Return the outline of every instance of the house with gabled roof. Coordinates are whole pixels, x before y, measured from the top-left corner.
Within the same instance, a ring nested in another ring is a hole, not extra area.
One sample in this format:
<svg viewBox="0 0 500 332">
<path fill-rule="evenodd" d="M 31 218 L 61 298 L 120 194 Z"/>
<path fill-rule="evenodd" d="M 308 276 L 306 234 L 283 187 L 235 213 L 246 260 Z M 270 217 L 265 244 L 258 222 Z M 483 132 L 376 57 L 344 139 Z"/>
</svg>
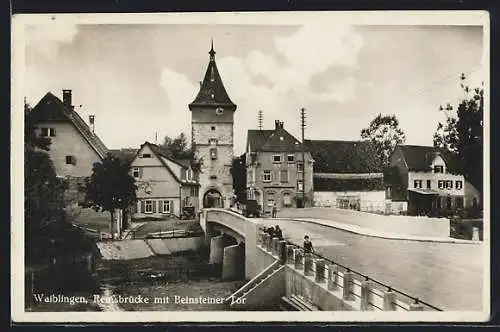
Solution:
<svg viewBox="0 0 500 332">
<path fill-rule="evenodd" d="M 134 218 L 138 219 L 146 217 L 155 217 L 160 218 L 172 216 L 180 218 L 187 209 L 191 209 L 195 214 L 198 210 L 199 205 L 198 194 L 199 185 L 197 180 L 197 176 L 189 163 L 177 161 L 171 158 L 157 145 L 146 141 L 139 149 L 136 154 L 131 163 L 131 172 L 136 181 L 137 189 L 136 195 L 138 200 L 137 205 L 134 209 Z"/>
<path fill-rule="evenodd" d="M 269 212 L 273 204 L 276 203 L 277 208 L 311 206 L 312 202 L 312 170 L 313 160 L 309 151 L 305 150 L 302 143 L 285 129 L 283 122 L 276 120 L 274 130 L 248 130 L 247 136 L 246 155 L 247 185 L 247 198 L 258 201 L 264 212 Z"/>
<path fill-rule="evenodd" d="M 405 145 L 398 145 L 391 156 L 390 165 L 385 174 L 388 198 L 393 202 L 403 202 L 406 206 L 407 213 L 411 215 L 438 215 L 451 213 L 466 206 L 478 205 L 478 197 L 470 197 L 466 203 L 466 182 L 464 176 L 457 171 L 456 161 L 448 151 L 443 149 L 429 146 Z"/>
<path fill-rule="evenodd" d="M 81 178 L 91 176 L 93 164 L 102 160 L 109 151 L 94 131 L 80 116 L 74 109 L 72 102 L 72 90 L 63 90 L 63 100 L 61 100 L 49 91 L 33 108 L 28 115 L 35 125 L 35 129 L 38 135 L 50 137 L 51 141 L 49 154 L 53 163 L 57 175 L 63 177 L 72 177 Z"/>
<path fill-rule="evenodd" d="M 316 140 L 315 140 L 304 140 L 314 160 L 313 175 L 314 197 L 314 206 L 320 206 L 346 208 L 365 211 L 382 212 L 384 209 L 385 195 L 383 179 L 383 165 L 372 143 L 365 141 Z"/>
<path fill-rule="evenodd" d="M 46 93 L 34 107 L 29 111 L 28 115 L 35 127 L 35 131 L 37 135 L 51 138 L 50 150 L 46 151 L 53 163 L 56 175 L 67 179 L 68 187 L 64 195 L 68 201 L 75 204 L 84 200 L 85 179 L 91 175 L 94 162 L 101 162 L 109 150 L 94 131 L 94 125 L 95 117 L 89 117 L 89 125 L 85 122 L 75 110 L 72 104 L 72 91 L 64 89 L 62 101 L 51 92 Z"/>
</svg>

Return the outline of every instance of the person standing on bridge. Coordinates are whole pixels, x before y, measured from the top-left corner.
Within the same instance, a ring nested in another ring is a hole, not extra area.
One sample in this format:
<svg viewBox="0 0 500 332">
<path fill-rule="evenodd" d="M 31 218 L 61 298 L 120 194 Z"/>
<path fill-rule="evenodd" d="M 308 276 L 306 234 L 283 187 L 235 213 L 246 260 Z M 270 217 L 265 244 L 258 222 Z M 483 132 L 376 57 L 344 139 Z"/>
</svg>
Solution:
<svg viewBox="0 0 500 332">
<path fill-rule="evenodd" d="M 305 235 L 304 237 L 304 241 L 303 246 L 305 254 L 306 253 L 314 253 L 314 249 L 311 241 L 310 240 L 308 235 Z"/>
<path fill-rule="evenodd" d="M 275 228 L 274 233 L 274 237 L 276 237 L 280 239 L 278 240 L 283 240 L 283 236 L 282 231 L 278 225 L 276 225 Z"/>
<path fill-rule="evenodd" d="M 272 209 L 272 218 L 276 218 L 277 214 L 277 207 L 276 202 L 273 202 Z"/>
</svg>

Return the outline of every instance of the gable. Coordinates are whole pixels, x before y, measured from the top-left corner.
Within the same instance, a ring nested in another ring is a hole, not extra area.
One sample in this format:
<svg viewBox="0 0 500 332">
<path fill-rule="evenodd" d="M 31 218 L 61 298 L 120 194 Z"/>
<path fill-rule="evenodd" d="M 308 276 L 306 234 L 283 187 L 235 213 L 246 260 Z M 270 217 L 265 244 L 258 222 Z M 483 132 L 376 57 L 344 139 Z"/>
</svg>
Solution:
<svg viewBox="0 0 500 332">
<path fill-rule="evenodd" d="M 265 142 L 260 149 L 262 151 L 288 152 L 302 151 L 302 144 L 292 135 L 284 129 L 280 128 L 272 132 L 267 138 Z"/>
<path fill-rule="evenodd" d="M 48 92 L 37 104 L 30 112 L 28 116 L 29 116 L 33 123 L 52 123 L 63 122 L 71 124 L 87 143 L 98 155 L 102 160 L 108 152 L 108 150 L 104 144 L 99 138 L 88 126 L 83 119 L 79 116 L 77 112 L 65 106 L 61 100 L 50 92 Z"/>
<path fill-rule="evenodd" d="M 156 155 L 152 149 L 147 145 L 143 145 L 139 150 L 131 164 L 132 167 L 142 167 L 146 166 L 155 167 L 164 167 L 163 163 L 161 161 Z M 148 158 L 144 158 L 143 155 L 150 155 L 150 157 Z"/>
</svg>

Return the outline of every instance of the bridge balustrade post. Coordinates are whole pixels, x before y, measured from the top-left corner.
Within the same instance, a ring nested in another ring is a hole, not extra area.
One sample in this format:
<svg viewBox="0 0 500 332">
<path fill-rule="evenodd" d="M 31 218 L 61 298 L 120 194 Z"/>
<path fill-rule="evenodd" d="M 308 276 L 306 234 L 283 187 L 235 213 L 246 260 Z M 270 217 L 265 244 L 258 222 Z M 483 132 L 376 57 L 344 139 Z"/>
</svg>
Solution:
<svg viewBox="0 0 500 332">
<path fill-rule="evenodd" d="M 287 255 L 287 246 L 286 241 L 282 240 L 280 241 L 279 242 L 279 252 L 280 264 L 282 264 L 282 265 L 286 263 Z"/>
<path fill-rule="evenodd" d="M 265 249 L 268 250 L 269 250 L 270 246 L 271 236 L 267 233 L 263 235 L 264 239 L 264 240 L 263 244 Z"/>
<path fill-rule="evenodd" d="M 346 300 L 353 300 L 352 288 L 353 284 L 352 283 L 353 277 L 353 273 L 351 272 L 344 272 L 343 277 L 343 299 Z"/>
<path fill-rule="evenodd" d="M 296 248 L 292 245 L 286 245 L 286 260 L 287 264 L 293 264 L 294 262 L 294 248 Z"/>
<path fill-rule="evenodd" d="M 413 303 L 411 303 L 409 307 L 409 311 L 423 311 L 424 309 L 422 304 L 417 302 Z"/>
<path fill-rule="evenodd" d="M 273 255 L 278 255 L 278 250 L 279 240 L 280 242 L 279 238 L 275 237 L 273 239 L 272 237 L 271 251 Z"/>
<path fill-rule="evenodd" d="M 310 276 L 314 275 L 313 264 L 313 258 L 311 253 L 306 253 L 304 256 L 304 273 L 306 276 Z"/>
<path fill-rule="evenodd" d="M 336 290 L 338 287 L 338 266 L 334 264 L 329 264 L 328 267 L 328 290 Z"/>
<path fill-rule="evenodd" d="M 361 284 L 361 310 L 370 310 L 373 308 L 370 304 L 373 300 L 373 295 L 372 290 L 373 284 L 369 281 L 364 280 Z"/>
<path fill-rule="evenodd" d="M 303 264 L 302 260 L 303 256 L 303 250 L 301 249 L 294 249 L 294 265 L 295 269 L 302 270 L 303 268 Z"/>
<path fill-rule="evenodd" d="M 316 275 L 315 281 L 319 283 L 321 283 L 325 282 L 325 260 L 321 259 L 317 259 L 319 260 L 316 260 L 315 271 L 315 277 Z"/>
<path fill-rule="evenodd" d="M 383 295 L 383 299 L 384 307 L 383 306 L 384 311 L 394 311 L 395 309 L 395 293 L 391 290 L 386 290 Z"/>
</svg>

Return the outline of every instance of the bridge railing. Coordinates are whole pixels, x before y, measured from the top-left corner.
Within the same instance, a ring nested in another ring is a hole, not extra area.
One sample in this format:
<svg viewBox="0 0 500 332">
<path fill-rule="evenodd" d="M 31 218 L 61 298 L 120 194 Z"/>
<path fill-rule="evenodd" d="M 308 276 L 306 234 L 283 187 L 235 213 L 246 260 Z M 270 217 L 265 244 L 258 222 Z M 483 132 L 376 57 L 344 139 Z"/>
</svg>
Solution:
<svg viewBox="0 0 500 332">
<path fill-rule="evenodd" d="M 316 283 L 326 283 L 328 290 L 339 293 L 343 300 L 363 310 L 396 311 L 443 311 L 441 309 L 399 290 L 316 253 L 310 252 L 301 246 L 294 243 L 276 238 L 261 230 L 258 237 L 258 244 L 280 259 L 283 264 L 287 264 L 304 273 L 304 275 L 313 278 Z"/>
</svg>

